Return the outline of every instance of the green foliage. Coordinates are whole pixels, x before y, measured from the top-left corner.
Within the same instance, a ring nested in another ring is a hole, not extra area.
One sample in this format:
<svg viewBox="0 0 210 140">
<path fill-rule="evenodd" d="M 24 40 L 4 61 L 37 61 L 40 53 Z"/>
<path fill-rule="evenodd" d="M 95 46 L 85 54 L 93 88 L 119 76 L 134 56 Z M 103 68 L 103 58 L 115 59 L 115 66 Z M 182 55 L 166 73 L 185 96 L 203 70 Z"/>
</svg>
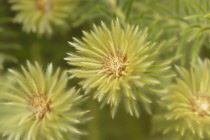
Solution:
<svg viewBox="0 0 210 140">
<path fill-rule="evenodd" d="M 5 62 L 16 63 L 18 60 L 12 55 L 8 53 L 12 51 L 18 51 L 16 50 L 20 49 L 20 45 L 16 43 L 8 41 L 10 40 L 8 39 L 12 39 L 16 40 L 17 34 L 17 32 L 13 31 L 8 27 L 7 28 L 6 24 L 10 24 L 11 23 L 11 19 L 5 16 L 1 16 L 3 17 L 0 17 L 0 70 L 4 69 L 3 68 L 3 66 Z"/>
<path fill-rule="evenodd" d="M 185 64 L 189 61 L 195 61 L 198 56 L 201 47 L 208 47 L 209 41 L 209 34 L 208 36 L 209 24 L 208 14 L 209 12 L 209 5 L 210 5 L 208 0 L 173 0 L 171 1 L 163 0 L 159 3 L 155 3 L 149 0 L 148 2 L 145 2 L 146 7 L 147 7 L 145 11 L 149 11 L 145 16 L 146 21 L 153 24 L 153 28 L 157 29 L 158 27 L 164 30 L 165 35 L 164 38 L 171 37 L 172 35 L 178 37 L 177 48 L 173 51 L 175 51 L 177 55 L 184 55 L 181 60 L 181 64 Z"/>
</svg>

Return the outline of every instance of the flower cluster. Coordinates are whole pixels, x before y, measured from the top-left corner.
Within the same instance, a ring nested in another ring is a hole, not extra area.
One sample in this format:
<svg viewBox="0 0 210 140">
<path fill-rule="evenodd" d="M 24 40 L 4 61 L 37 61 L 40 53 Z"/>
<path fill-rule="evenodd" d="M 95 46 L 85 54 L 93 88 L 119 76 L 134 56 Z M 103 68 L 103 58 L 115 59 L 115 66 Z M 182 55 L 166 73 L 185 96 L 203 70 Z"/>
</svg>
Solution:
<svg viewBox="0 0 210 140">
<path fill-rule="evenodd" d="M 164 106 L 168 106 L 168 110 L 166 114 L 160 115 L 156 118 L 162 119 L 162 124 L 166 124 L 162 128 L 166 132 L 173 130 L 177 131 L 183 136 L 187 134 L 190 137 L 197 137 L 197 139 L 210 138 L 210 133 L 209 129 L 210 121 L 210 61 L 208 60 L 203 61 L 199 60 L 199 63 L 194 65 L 188 70 L 184 68 L 178 68 L 182 78 L 177 78 L 175 83 L 171 86 L 168 94 L 163 98 Z M 161 129 L 161 125 L 157 125 L 160 127 Z"/>
<path fill-rule="evenodd" d="M 37 63 L 34 65 L 27 63 L 27 69 L 22 66 L 22 72 L 17 72 L 11 69 L 10 71 L 13 75 L 14 84 L 10 85 L 8 92 L 4 93 L 1 93 L 0 112 L 0 132 L 10 140 L 45 140 L 43 139 L 52 140 L 57 140 L 72 139 L 72 134 L 82 134 L 74 125 L 79 123 L 82 116 L 88 111 L 81 111 L 77 109 L 76 105 L 83 100 L 82 95 L 78 95 L 79 91 L 77 91 L 73 88 L 68 90 L 66 89 L 68 80 L 66 72 L 62 72 L 60 75 L 60 69 L 57 69 L 55 73 L 53 72 L 53 68 L 51 64 L 47 67 L 47 71 L 44 73 L 41 68 Z"/>
<path fill-rule="evenodd" d="M 12 3 L 11 9 L 17 12 L 17 14 L 15 18 L 14 19 L 15 22 L 24 24 L 23 25 L 23 29 L 27 32 L 34 32 L 40 34 L 38 35 L 47 34 L 52 34 L 54 26 L 65 27 L 69 24 L 67 24 L 67 20 L 70 16 L 69 13 L 73 13 L 74 10 L 76 5 L 76 1 L 70 0 L 26 0 L 28 1 L 20 0 L 10 0 L 11 5 Z"/>
<path fill-rule="evenodd" d="M 154 90 L 154 85 L 161 85 L 160 78 L 163 78 L 161 73 L 168 70 L 171 67 L 167 65 L 171 62 L 171 58 L 165 62 L 160 63 L 156 60 L 159 55 L 159 49 L 165 45 L 158 45 L 147 40 L 147 30 L 140 30 L 138 26 L 126 25 L 123 28 L 118 20 L 111 22 L 111 30 L 103 22 L 100 27 L 94 26 L 94 31 L 89 32 L 83 32 L 84 36 L 81 40 L 74 38 L 74 42 L 69 43 L 76 49 L 76 53 L 69 53 L 66 59 L 70 65 L 75 66 L 75 68 L 69 70 L 71 78 L 75 77 L 83 79 L 80 83 L 87 93 L 91 90 L 95 99 L 102 103 L 102 105 L 107 104 L 111 106 L 112 111 L 111 112 L 113 118 L 120 102 L 124 102 L 127 111 L 132 115 L 140 116 L 137 106 L 137 100 L 143 100 L 146 104 L 150 101 L 146 98 L 144 89 L 148 88 L 149 89 Z"/>
</svg>

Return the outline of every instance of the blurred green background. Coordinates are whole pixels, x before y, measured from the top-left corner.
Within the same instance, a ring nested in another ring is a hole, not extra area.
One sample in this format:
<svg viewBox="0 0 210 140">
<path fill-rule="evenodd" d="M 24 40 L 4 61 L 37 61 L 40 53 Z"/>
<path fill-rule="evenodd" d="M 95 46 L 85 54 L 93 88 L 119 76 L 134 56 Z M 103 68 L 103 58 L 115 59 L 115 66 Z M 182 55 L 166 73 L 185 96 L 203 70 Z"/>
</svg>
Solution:
<svg viewBox="0 0 210 140">
<path fill-rule="evenodd" d="M 44 34 L 40 35 L 35 32 L 29 33 L 24 31 L 21 23 L 15 23 L 14 18 L 18 12 L 11 9 L 12 4 L 7 0 L 0 0 L 0 67 L 1 81 L 2 83 L 7 75 L 8 68 L 18 69 L 20 65 L 25 65 L 26 60 L 32 61 L 37 61 L 42 64 L 43 67 L 52 62 L 55 67 L 60 67 L 63 69 L 69 69 L 70 67 L 64 60 L 68 52 L 75 51 L 68 43 L 68 41 L 72 41 L 72 37 L 81 38 L 83 30 L 88 31 L 92 29 L 93 24 L 99 25 L 102 19 L 106 23 L 118 17 L 123 22 L 138 25 L 142 28 L 148 28 L 152 38 L 160 33 L 159 41 L 176 38 L 172 47 L 164 51 L 162 57 L 166 59 L 172 55 L 182 55 L 181 59 L 174 62 L 178 65 L 188 66 L 190 61 L 195 59 L 196 56 L 205 57 L 209 57 L 210 50 L 208 38 L 209 36 L 209 31 L 205 35 L 195 34 L 199 30 L 198 28 L 185 30 L 193 25 L 200 25 L 200 27 L 209 26 L 209 21 L 187 20 L 183 17 L 187 16 L 199 14 L 195 9 L 192 15 L 190 10 L 187 11 L 187 6 L 182 5 L 181 0 L 71 0 L 77 3 L 75 9 L 70 13 L 65 13 L 71 18 L 66 20 L 67 26 L 63 29 L 63 24 L 52 27 L 52 35 Z M 87 115 L 93 117 L 93 119 L 80 126 L 88 134 L 81 137 L 82 140 L 163 140 L 161 133 L 152 134 L 152 118 L 158 109 L 156 100 L 160 100 L 157 96 L 153 95 L 152 96 L 154 102 L 151 105 L 153 113 L 152 115 L 147 114 L 139 105 L 141 112 L 140 118 L 131 117 L 122 107 L 120 107 L 114 120 L 111 118 L 108 105 L 101 110 L 99 104 L 91 97 L 83 104 L 82 108 L 87 109 L 92 111 Z M 69 81 L 69 87 L 75 86 L 79 87 L 77 78 Z M 170 140 L 170 136 L 165 138 L 166 140 Z"/>
</svg>

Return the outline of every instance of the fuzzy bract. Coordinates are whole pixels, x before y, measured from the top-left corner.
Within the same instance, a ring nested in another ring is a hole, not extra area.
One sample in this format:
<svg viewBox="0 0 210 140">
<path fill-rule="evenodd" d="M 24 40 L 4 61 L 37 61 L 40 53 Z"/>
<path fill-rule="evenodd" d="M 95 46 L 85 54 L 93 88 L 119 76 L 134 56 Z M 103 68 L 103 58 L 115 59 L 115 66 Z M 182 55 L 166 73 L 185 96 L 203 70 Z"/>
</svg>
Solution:
<svg viewBox="0 0 210 140">
<path fill-rule="evenodd" d="M 75 9 L 76 5 L 76 1 L 72 0 L 8 0 L 11 4 L 11 9 L 16 12 L 16 17 L 15 15 L 14 21 L 18 23 L 21 23 L 23 27 L 23 30 L 27 32 L 32 32 L 36 33 L 40 35 L 46 34 L 48 35 L 52 34 L 55 27 L 61 28 L 64 27 L 68 27 L 67 21 L 73 17 L 73 13 Z"/>
<path fill-rule="evenodd" d="M 190 69 L 186 69 L 182 67 L 178 67 L 179 72 L 181 77 L 176 79 L 176 82 L 171 86 L 168 94 L 163 98 L 163 102 L 162 104 L 168 108 L 166 113 L 161 114 L 156 116 L 156 127 L 161 130 L 162 129 L 165 133 L 170 131 L 176 131 L 185 139 L 205 139 L 203 138 L 209 139 L 210 137 L 209 124 L 210 126 L 210 61 L 206 60 L 202 61 L 200 59 L 198 64 L 193 64 Z"/>
<path fill-rule="evenodd" d="M 101 26 L 94 26 L 93 32 L 83 32 L 84 35 L 81 40 L 74 38 L 74 41 L 69 44 L 75 48 L 77 53 L 69 53 L 66 59 L 70 65 L 75 67 L 69 70 L 71 78 L 76 77 L 82 79 L 81 84 L 86 93 L 91 92 L 93 93 L 93 97 L 103 104 L 101 105 L 109 104 L 111 107 L 111 113 L 113 118 L 120 102 L 123 102 L 128 112 L 132 115 L 140 116 L 137 106 L 137 101 L 142 100 L 143 104 L 146 105 L 151 102 L 146 96 L 145 90 L 146 88 L 154 91 L 154 85 L 161 85 L 160 78 L 168 77 L 165 74 L 164 77 L 161 73 L 168 70 L 171 66 L 167 65 L 171 62 L 171 59 L 161 62 L 157 60 L 159 55 L 159 49 L 164 46 L 163 44 L 159 45 L 153 42 L 147 41 L 147 30 L 140 30 L 138 26 L 129 25 L 121 26 L 119 21 L 117 20 L 111 22 L 111 28 L 110 28 L 102 22 Z"/>
<path fill-rule="evenodd" d="M 0 133 L 4 136 L 9 140 L 61 140 L 70 139 L 74 136 L 83 133 L 74 126 L 80 122 L 81 118 L 88 111 L 82 111 L 77 108 L 78 103 L 82 101 L 84 96 L 78 95 L 79 91 L 77 91 L 73 88 L 68 90 L 67 87 L 67 83 L 66 72 L 60 72 L 60 69 L 57 69 L 54 73 L 51 63 L 47 68 L 46 72 L 43 72 L 41 68 L 37 63 L 33 65 L 28 62 L 26 68 L 22 66 L 21 68 L 22 72 L 18 72 L 13 70 L 9 70 L 12 74 L 13 84 L 10 84 L 9 89 L 5 92 L 1 93 L 0 98 Z"/>
</svg>

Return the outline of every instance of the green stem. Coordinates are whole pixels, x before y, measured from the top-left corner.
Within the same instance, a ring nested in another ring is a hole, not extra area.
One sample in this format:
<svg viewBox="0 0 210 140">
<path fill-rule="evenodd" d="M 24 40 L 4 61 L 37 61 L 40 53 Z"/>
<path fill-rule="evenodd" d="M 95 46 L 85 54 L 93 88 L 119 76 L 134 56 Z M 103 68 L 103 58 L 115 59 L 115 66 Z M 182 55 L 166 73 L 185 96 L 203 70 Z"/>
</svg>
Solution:
<svg viewBox="0 0 210 140">
<path fill-rule="evenodd" d="M 41 47 L 42 47 L 40 43 L 37 42 L 39 41 L 34 41 L 36 42 L 32 43 L 30 51 L 31 55 L 31 59 L 32 61 L 36 61 L 41 63 L 42 62 Z"/>
<path fill-rule="evenodd" d="M 106 2 L 108 2 L 110 6 L 112 11 L 113 11 L 114 15 L 115 13 L 116 15 L 120 20 L 120 22 L 124 25 L 126 25 L 126 17 L 123 11 L 122 10 L 117 4 L 116 0 L 109 0 Z"/>
<path fill-rule="evenodd" d="M 88 131 L 89 135 L 86 138 L 86 140 L 101 140 L 100 133 L 99 119 L 99 110 L 98 103 L 95 101 L 91 99 L 89 102 L 88 109 L 91 110 L 90 116 L 93 116 L 94 118 L 88 125 Z"/>
</svg>

